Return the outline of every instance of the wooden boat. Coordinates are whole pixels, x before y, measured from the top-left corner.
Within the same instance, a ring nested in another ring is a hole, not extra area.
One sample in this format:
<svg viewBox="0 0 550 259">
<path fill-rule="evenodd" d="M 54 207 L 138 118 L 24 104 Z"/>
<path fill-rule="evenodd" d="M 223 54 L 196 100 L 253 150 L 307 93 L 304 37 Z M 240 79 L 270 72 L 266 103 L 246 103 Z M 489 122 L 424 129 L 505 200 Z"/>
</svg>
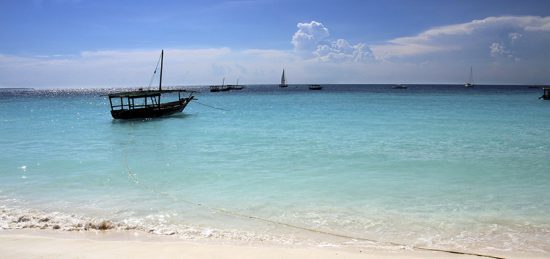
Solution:
<svg viewBox="0 0 550 259">
<path fill-rule="evenodd" d="M 309 86 L 309 90 L 322 90 L 322 86 L 318 84 L 313 84 Z"/>
<path fill-rule="evenodd" d="M 539 96 L 539 99 L 550 100 L 550 88 L 545 87 L 544 89 L 543 87 L 543 94 L 540 98 Z"/>
<path fill-rule="evenodd" d="M 210 86 L 210 92 L 214 92 L 227 91 L 231 90 L 229 86 L 227 85 L 225 85 L 225 78 L 223 78 L 222 83 L 222 85 L 214 85 Z"/>
<path fill-rule="evenodd" d="M 284 68 L 282 73 L 281 80 L 281 81 L 279 85 L 279 87 L 288 87 L 288 85 L 286 81 L 285 71 Z"/>
<path fill-rule="evenodd" d="M 158 90 L 146 90 L 130 91 L 113 93 L 108 95 L 111 109 L 111 114 L 114 119 L 124 119 L 151 118 L 165 116 L 173 114 L 178 112 L 182 112 L 189 103 L 194 99 L 193 92 L 189 92 L 183 89 L 163 90 L 162 85 L 163 59 L 163 49 L 161 55 L 160 81 Z M 175 96 L 165 96 L 168 95 L 173 95 L 177 94 L 177 99 L 175 100 L 162 103 L 160 98 L 164 95 L 164 99 L 169 100 Z M 182 93 L 189 93 L 188 97 L 182 97 Z"/>
<path fill-rule="evenodd" d="M 468 81 L 466 82 L 464 86 L 468 88 L 474 86 L 473 75 L 473 70 L 471 66 L 470 68 L 470 72 Z"/>
</svg>

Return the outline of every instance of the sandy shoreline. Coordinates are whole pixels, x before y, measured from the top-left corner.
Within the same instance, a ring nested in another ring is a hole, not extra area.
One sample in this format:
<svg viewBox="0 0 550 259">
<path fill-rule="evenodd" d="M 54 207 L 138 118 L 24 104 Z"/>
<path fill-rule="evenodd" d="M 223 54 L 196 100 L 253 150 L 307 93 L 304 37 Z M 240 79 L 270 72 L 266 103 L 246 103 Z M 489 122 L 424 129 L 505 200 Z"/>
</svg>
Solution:
<svg viewBox="0 0 550 259">
<path fill-rule="evenodd" d="M 250 238 L 246 235 L 234 238 L 230 235 L 225 237 L 223 231 L 216 235 L 201 232 L 196 235 L 180 235 L 176 232 L 158 233 L 149 229 L 89 218 L 54 214 L 32 211 L 19 211 L 2 208 L 0 224 L 0 258 L 124 258 L 128 257 L 137 258 L 287 258 L 496 258 L 549 258 L 544 250 L 529 250 L 525 248 L 505 250 L 468 250 L 443 246 L 415 245 L 408 242 L 399 243 L 364 240 L 356 240 L 350 237 L 338 241 L 342 236 L 331 234 L 315 241 L 306 235 L 301 238 L 283 241 L 269 238 Z"/>
<path fill-rule="evenodd" d="M 476 256 L 404 249 L 394 250 L 350 249 L 342 249 L 330 247 L 304 247 L 278 246 L 254 243 L 232 244 L 226 244 L 206 241 L 202 242 L 191 242 L 167 237 L 161 238 L 150 236 L 143 236 L 137 237 L 129 233 L 92 231 L 70 233 L 57 231 L 25 230 L 2 230 L 0 234 L 0 258 L 137 258 L 485 258 Z M 517 256 L 507 255 L 506 258 L 525 258 L 525 256 Z M 527 258 L 538 258 L 530 256 Z"/>
</svg>

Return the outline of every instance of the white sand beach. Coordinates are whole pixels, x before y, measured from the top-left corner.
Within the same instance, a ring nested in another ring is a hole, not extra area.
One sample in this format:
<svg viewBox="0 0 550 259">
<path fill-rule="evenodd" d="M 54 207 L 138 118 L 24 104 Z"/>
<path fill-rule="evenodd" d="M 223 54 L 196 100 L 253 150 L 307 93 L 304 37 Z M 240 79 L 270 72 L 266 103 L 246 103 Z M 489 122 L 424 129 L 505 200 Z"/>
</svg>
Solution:
<svg viewBox="0 0 550 259">
<path fill-rule="evenodd" d="M 94 231 L 90 232 L 76 232 L 72 233 L 40 230 L 6 230 L 0 232 L 0 258 L 465 258 L 484 258 L 476 256 L 404 249 L 396 250 L 354 250 L 334 248 L 277 246 L 261 244 L 225 244 L 209 242 L 193 242 L 174 239 L 149 236 L 137 237 L 131 233 L 109 232 Z M 506 258 L 525 258 L 525 255 L 519 256 L 507 255 Z"/>
</svg>

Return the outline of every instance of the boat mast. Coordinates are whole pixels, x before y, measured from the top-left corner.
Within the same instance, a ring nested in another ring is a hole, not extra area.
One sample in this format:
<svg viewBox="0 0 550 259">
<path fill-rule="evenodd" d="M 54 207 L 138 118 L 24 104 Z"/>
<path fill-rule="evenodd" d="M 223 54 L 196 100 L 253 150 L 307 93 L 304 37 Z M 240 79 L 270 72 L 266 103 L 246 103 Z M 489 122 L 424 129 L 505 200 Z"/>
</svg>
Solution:
<svg viewBox="0 0 550 259">
<path fill-rule="evenodd" d="M 474 85 L 473 78 L 473 69 L 471 65 L 470 70 L 470 74 L 469 83 L 472 85 Z"/>
<path fill-rule="evenodd" d="M 159 87 L 159 91 L 163 90 L 162 89 L 162 81 L 163 65 L 163 49 L 161 52 L 161 63 L 160 76 Z"/>
<path fill-rule="evenodd" d="M 161 52 L 161 64 L 160 75 L 159 86 L 159 90 L 158 105 L 160 109 L 161 101 L 161 97 L 162 85 L 162 81 L 163 65 L 163 49 Z"/>
</svg>

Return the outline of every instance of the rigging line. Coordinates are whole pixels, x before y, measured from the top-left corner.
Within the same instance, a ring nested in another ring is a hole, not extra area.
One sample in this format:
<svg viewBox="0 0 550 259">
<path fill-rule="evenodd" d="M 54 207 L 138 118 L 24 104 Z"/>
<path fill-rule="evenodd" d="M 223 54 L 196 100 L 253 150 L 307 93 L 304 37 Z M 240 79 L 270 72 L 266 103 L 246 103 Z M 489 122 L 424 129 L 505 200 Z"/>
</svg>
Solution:
<svg viewBox="0 0 550 259">
<path fill-rule="evenodd" d="M 159 66 L 161 59 L 160 55 L 156 65 L 153 75 L 152 75 L 149 83 L 148 88 L 150 88 L 155 76 Z"/>
<path fill-rule="evenodd" d="M 202 103 L 196 100 L 194 100 L 195 102 L 201 105 L 203 105 L 207 107 L 220 110 L 225 111 L 229 111 L 229 110 L 222 108 L 215 107 L 207 104 Z"/>
<path fill-rule="evenodd" d="M 212 207 L 207 205 L 179 198 L 166 192 L 159 191 L 139 181 L 137 175 L 131 171 L 128 162 L 128 151 L 125 146 L 124 151 L 124 162 L 128 177 L 134 184 L 149 192 L 157 194 L 173 200 L 175 202 L 182 202 L 199 207 L 203 207 L 212 211 L 216 211 L 231 216 L 255 220 L 305 231 L 320 234 L 352 240 L 357 240 L 400 247 L 407 247 L 418 250 L 464 255 L 474 256 L 497 259 L 507 259 L 504 257 L 496 256 L 485 254 L 470 252 L 465 252 L 445 249 L 425 247 L 413 245 L 409 245 L 402 243 L 372 239 L 361 237 L 342 234 L 316 229 L 301 226 L 283 222 L 268 219 L 256 216 L 243 214 L 228 210 L 225 209 Z"/>
</svg>

